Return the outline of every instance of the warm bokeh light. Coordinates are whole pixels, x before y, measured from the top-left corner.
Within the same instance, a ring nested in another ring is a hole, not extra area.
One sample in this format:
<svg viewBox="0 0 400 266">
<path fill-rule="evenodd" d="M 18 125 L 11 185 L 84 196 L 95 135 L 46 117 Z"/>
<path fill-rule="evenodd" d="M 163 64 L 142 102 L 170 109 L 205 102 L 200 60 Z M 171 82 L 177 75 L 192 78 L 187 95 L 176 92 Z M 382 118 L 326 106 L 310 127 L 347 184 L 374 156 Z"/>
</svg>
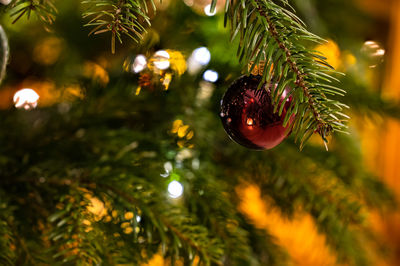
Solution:
<svg viewBox="0 0 400 266">
<path fill-rule="evenodd" d="M 26 110 L 32 109 L 37 107 L 38 101 L 40 97 L 38 93 L 32 89 L 28 88 L 27 88 L 17 91 L 14 95 L 13 100 L 16 108 L 22 108 Z"/>
<path fill-rule="evenodd" d="M 104 86 L 108 84 L 109 80 L 109 76 L 107 71 L 100 65 L 96 63 L 90 61 L 86 61 L 83 67 L 83 75 L 88 78 L 92 79 L 94 81 L 98 82 L 102 85 Z"/>
<path fill-rule="evenodd" d="M 315 223 L 309 214 L 301 213 L 300 212 L 295 215 L 293 220 L 284 217 L 280 211 L 271 204 L 267 205 L 265 199 L 261 198 L 261 193 L 258 187 L 254 185 L 244 184 L 236 188 L 241 201 L 239 205 L 239 210 L 246 215 L 249 219 L 256 227 L 268 230 L 276 239 L 279 245 L 283 246 L 288 252 L 291 258 L 293 265 L 303 266 L 318 265 L 322 265 L 329 266 L 338 265 L 335 256 L 327 246 L 325 236 L 318 232 Z"/>
<path fill-rule="evenodd" d="M 170 57 L 170 61 L 169 59 L 171 69 L 179 76 L 183 74 L 186 70 L 187 69 L 186 60 L 182 53 L 180 51 L 170 50 L 169 49 L 165 51 L 167 51 Z"/>
<path fill-rule="evenodd" d="M 107 208 L 106 208 L 104 203 L 99 199 L 88 193 L 84 195 L 86 196 L 86 197 L 90 202 L 91 203 L 87 206 L 87 210 L 94 215 L 94 219 L 97 221 L 101 220 L 102 218 L 106 216 L 107 212 Z"/>
<path fill-rule="evenodd" d="M 174 198 L 179 198 L 183 193 L 183 187 L 181 183 L 177 181 L 173 181 L 169 183 L 168 188 L 169 197 Z"/>
<path fill-rule="evenodd" d="M 169 86 L 172 80 L 172 74 L 170 73 L 166 73 L 165 76 L 164 74 L 160 80 L 161 81 L 163 86 L 164 86 L 164 90 L 168 90 L 169 88 Z"/>
<path fill-rule="evenodd" d="M 171 133 L 176 134 L 179 139 L 177 140 L 177 144 L 179 148 L 185 148 L 183 147 L 192 148 L 195 146 L 190 141 L 194 136 L 194 131 L 190 129 L 190 126 L 183 123 L 183 121 L 178 119 L 174 121 L 172 126 Z M 162 173 L 162 176 L 166 177 L 166 175 Z"/>
<path fill-rule="evenodd" d="M 172 126 L 171 133 L 177 133 L 180 127 L 183 126 L 183 121 L 179 119 L 178 119 L 174 121 Z"/>
<path fill-rule="evenodd" d="M 341 62 L 341 52 L 339 47 L 336 42 L 332 41 L 333 40 L 328 40 L 327 42 L 322 44 L 315 47 L 315 50 L 321 53 L 325 58 L 326 56 L 326 61 L 333 67 L 336 69 L 340 68 Z"/>
<path fill-rule="evenodd" d="M 44 65 L 53 65 L 59 58 L 63 48 L 62 41 L 60 38 L 54 37 L 49 37 L 40 41 L 37 44 L 34 49 L 33 58 L 37 63 Z"/>
</svg>

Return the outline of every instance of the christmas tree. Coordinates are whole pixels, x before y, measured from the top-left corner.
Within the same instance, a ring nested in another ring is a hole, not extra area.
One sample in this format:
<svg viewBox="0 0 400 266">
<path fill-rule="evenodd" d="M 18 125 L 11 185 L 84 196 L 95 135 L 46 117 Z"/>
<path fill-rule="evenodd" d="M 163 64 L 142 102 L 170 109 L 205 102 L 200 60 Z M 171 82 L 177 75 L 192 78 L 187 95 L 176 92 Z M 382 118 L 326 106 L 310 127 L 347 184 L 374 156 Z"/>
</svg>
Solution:
<svg viewBox="0 0 400 266">
<path fill-rule="evenodd" d="M 381 5 L 379 1 L 309 0 L 217 1 L 195 0 L 173 1 L 109 0 L 60 1 L 50 0 L 5 0 L 1 2 L 0 56 L 0 265 L 396 265 L 396 234 L 385 233 L 398 224 L 398 218 L 390 218 L 395 208 L 397 191 L 379 170 L 381 161 L 388 170 L 388 157 L 396 166 L 395 155 L 383 155 L 373 138 L 384 136 L 376 125 L 387 128 L 386 119 L 395 126 L 400 110 L 393 96 L 383 89 L 396 83 L 393 75 L 396 64 L 387 59 L 387 46 L 393 59 L 397 54 L 394 44 L 399 6 L 395 1 Z M 394 12 L 393 21 L 388 20 L 390 11 Z"/>
</svg>

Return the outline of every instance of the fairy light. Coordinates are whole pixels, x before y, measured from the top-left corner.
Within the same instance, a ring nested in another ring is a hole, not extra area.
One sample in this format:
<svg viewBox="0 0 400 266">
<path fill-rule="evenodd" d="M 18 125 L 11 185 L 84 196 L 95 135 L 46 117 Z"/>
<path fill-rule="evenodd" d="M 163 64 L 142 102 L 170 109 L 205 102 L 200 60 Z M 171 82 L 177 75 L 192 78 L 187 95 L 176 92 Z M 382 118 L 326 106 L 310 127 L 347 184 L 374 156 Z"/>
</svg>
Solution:
<svg viewBox="0 0 400 266">
<path fill-rule="evenodd" d="M 246 122 L 248 126 L 252 126 L 254 124 L 254 120 L 251 118 L 247 118 L 247 121 Z"/>
<path fill-rule="evenodd" d="M 147 64 L 147 60 L 145 56 L 141 54 L 140 54 L 136 56 L 132 65 L 132 70 L 134 73 L 138 73 L 142 71 L 146 68 Z"/>
<path fill-rule="evenodd" d="M 206 70 L 203 75 L 203 79 L 206 81 L 211 82 L 213 83 L 217 81 L 219 76 L 217 72 L 212 70 Z"/>
<path fill-rule="evenodd" d="M 211 54 L 209 50 L 205 47 L 200 47 L 196 49 L 192 52 L 192 55 L 193 59 L 201 65 L 206 65 L 210 62 L 211 56 Z"/>
<path fill-rule="evenodd" d="M 193 75 L 198 73 L 202 68 L 202 67 L 206 65 L 210 62 L 211 58 L 211 54 L 207 47 L 199 47 L 194 50 L 193 51 L 191 55 L 188 59 L 187 62 L 188 72 Z"/>
<path fill-rule="evenodd" d="M 177 181 L 173 181 L 169 183 L 168 188 L 169 197 L 174 198 L 179 198 L 183 193 L 183 187 L 181 183 Z"/>
<path fill-rule="evenodd" d="M 168 69 L 170 66 L 170 61 L 169 63 L 170 56 L 168 52 L 164 50 L 160 50 L 156 52 L 154 56 L 154 66 L 159 69 L 162 70 Z"/>
<path fill-rule="evenodd" d="M 16 108 L 23 108 L 26 110 L 32 109 L 37 107 L 39 96 L 34 90 L 27 88 L 17 91 L 14 95 L 13 100 Z"/>
</svg>

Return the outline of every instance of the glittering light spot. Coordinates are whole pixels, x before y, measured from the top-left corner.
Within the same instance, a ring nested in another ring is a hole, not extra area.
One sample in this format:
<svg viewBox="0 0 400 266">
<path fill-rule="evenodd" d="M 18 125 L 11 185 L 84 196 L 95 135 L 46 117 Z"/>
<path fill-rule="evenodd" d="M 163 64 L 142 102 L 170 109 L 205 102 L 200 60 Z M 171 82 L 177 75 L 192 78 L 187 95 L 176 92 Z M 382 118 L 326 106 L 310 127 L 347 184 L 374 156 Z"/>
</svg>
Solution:
<svg viewBox="0 0 400 266">
<path fill-rule="evenodd" d="M 125 222 L 121 224 L 121 228 L 127 228 L 131 225 L 130 224 L 129 222 Z"/>
<path fill-rule="evenodd" d="M 134 216 L 135 215 L 131 212 L 127 212 L 126 214 L 125 212 L 124 218 L 127 220 L 129 220 L 133 218 Z"/>
<path fill-rule="evenodd" d="M 191 130 L 186 136 L 186 140 L 187 139 L 189 140 L 193 138 L 194 134 L 195 133 Z"/>
<path fill-rule="evenodd" d="M 131 234 L 133 232 L 133 228 L 132 227 L 128 227 L 124 229 L 124 233 L 127 234 Z"/>
<path fill-rule="evenodd" d="M 182 184 L 177 181 L 173 181 L 169 183 L 168 188 L 168 192 L 170 197 L 172 198 L 176 198 L 180 197 L 183 193 L 183 188 Z"/>
<path fill-rule="evenodd" d="M 173 133 L 177 133 L 180 127 L 183 126 L 183 121 L 179 119 L 177 121 L 176 119 L 173 123 L 171 132 Z"/>
<path fill-rule="evenodd" d="M 132 65 L 132 70 L 134 73 L 138 73 L 145 69 L 147 65 L 147 60 L 145 56 L 140 54 L 138 55 L 137 55 Z"/>
<path fill-rule="evenodd" d="M 179 128 L 177 133 L 179 138 L 183 138 L 186 134 L 189 128 L 189 126 L 187 125 L 183 125 L 185 126 L 182 126 Z"/>
<path fill-rule="evenodd" d="M 211 56 L 210 51 L 205 47 L 199 47 L 192 52 L 192 56 L 195 61 L 201 65 L 206 65 L 210 62 Z"/>
<path fill-rule="evenodd" d="M 137 215 L 136 218 L 136 222 L 138 222 L 138 224 L 141 220 L 141 216 Z"/>
<path fill-rule="evenodd" d="M 32 109 L 37 107 L 38 99 L 39 101 L 39 95 L 33 90 L 28 88 L 17 91 L 14 95 L 13 100 L 16 108 L 23 108 L 26 110 Z"/>
<path fill-rule="evenodd" d="M 246 120 L 247 125 L 251 126 L 255 123 L 254 122 L 252 118 L 247 118 L 247 122 Z"/>
<path fill-rule="evenodd" d="M 160 50 L 156 52 L 154 56 L 154 66 L 159 69 L 162 70 L 168 69 L 170 66 L 170 61 L 169 63 L 170 56 L 168 52 L 164 50 Z"/>
<path fill-rule="evenodd" d="M 208 4 L 204 9 L 204 13 L 208 16 L 214 16 L 216 13 L 216 7 L 212 13 L 211 10 L 211 4 Z"/>
<path fill-rule="evenodd" d="M 203 75 L 203 79 L 210 82 L 216 82 L 218 79 L 218 73 L 216 71 L 210 70 L 206 70 Z"/>
<path fill-rule="evenodd" d="M 186 60 L 183 54 L 179 51 L 169 50 L 170 49 L 166 50 L 169 55 L 169 60 L 171 69 L 178 75 L 181 75 L 186 71 L 187 67 Z"/>
</svg>

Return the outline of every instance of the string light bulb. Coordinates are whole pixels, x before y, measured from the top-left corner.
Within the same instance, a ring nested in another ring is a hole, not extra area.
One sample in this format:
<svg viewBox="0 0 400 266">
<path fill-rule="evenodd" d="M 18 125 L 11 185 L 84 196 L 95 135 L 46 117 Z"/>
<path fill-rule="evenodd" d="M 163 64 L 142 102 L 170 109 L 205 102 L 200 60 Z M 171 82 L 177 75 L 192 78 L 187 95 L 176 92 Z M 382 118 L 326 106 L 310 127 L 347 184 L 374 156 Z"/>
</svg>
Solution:
<svg viewBox="0 0 400 266">
<path fill-rule="evenodd" d="M 169 197 L 174 198 L 179 198 L 183 193 L 183 187 L 181 183 L 177 181 L 173 181 L 169 183 L 168 188 Z"/>
<path fill-rule="evenodd" d="M 13 101 L 15 105 L 16 108 L 24 108 L 25 110 L 29 110 L 37 107 L 39 96 L 33 89 L 27 88 L 25 88 L 18 91 L 14 94 Z"/>
</svg>

